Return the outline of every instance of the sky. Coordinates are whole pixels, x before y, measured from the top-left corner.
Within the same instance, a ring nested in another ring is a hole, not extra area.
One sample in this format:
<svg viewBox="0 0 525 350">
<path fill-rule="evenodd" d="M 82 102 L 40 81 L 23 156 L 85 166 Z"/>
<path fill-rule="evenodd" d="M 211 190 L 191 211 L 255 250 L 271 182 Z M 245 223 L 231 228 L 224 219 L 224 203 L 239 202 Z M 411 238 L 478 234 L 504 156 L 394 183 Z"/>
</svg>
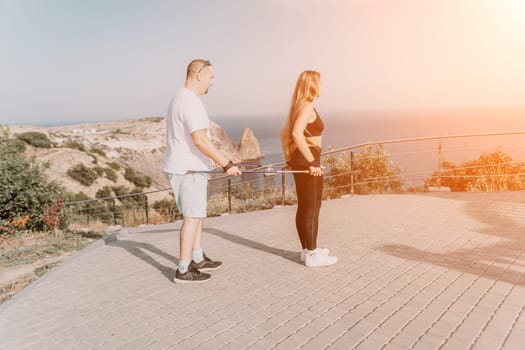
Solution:
<svg viewBox="0 0 525 350">
<path fill-rule="evenodd" d="M 52 124 L 124 119 L 151 116 L 164 116 L 170 99 L 184 83 L 186 66 L 194 58 L 210 59 L 214 67 L 215 83 L 203 100 L 210 116 L 286 116 L 297 75 L 306 68 L 321 72 L 321 97 L 316 103 L 318 109 L 326 113 L 362 110 L 475 107 L 521 107 L 525 105 L 525 0 L 169 0 L 99 0 L 81 1 L 59 0 L 0 0 L 0 124 Z"/>
</svg>

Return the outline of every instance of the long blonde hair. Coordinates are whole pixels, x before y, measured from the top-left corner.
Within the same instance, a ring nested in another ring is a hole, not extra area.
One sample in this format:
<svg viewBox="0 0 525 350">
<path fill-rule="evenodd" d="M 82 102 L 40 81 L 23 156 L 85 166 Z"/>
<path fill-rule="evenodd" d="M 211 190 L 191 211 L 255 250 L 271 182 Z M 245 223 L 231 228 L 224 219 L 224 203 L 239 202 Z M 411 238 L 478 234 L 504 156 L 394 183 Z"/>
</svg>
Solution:
<svg viewBox="0 0 525 350">
<path fill-rule="evenodd" d="M 319 95 L 320 79 L 320 73 L 316 71 L 306 70 L 300 74 L 297 80 L 290 107 L 287 119 L 281 133 L 281 139 L 285 160 L 289 161 L 292 154 L 296 147 L 292 137 L 292 131 L 298 115 L 306 103 L 310 103 Z"/>
</svg>

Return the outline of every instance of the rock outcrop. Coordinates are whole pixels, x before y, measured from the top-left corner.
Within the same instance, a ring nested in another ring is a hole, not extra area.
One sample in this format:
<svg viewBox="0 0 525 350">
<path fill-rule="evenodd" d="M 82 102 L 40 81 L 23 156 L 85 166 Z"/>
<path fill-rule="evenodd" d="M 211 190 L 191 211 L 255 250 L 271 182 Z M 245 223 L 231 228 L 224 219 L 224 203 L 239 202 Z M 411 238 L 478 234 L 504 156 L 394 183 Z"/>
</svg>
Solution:
<svg viewBox="0 0 525 350">
<path fill-rule="evenodd" d="M 257 159 L 262 157 L 257 139 L 249 128 L 245 129 L 242 136 L 239 144 L 234 143 L 230 138 L 225 130 L 215 123 L 211 121 L 210 132 L 212 141 L 216 147 L 234 162 L 239 162 L 250 159 Z"/>
<path fill-rule="evenodd" d="M 243 133 L 240 142 L 238 149 L 239 153 L 241 159 L 256 159 L 261 157 L 260 147 L 258 142 L 252 130 L 248 128 L 246 128 Z"/>
</svg>

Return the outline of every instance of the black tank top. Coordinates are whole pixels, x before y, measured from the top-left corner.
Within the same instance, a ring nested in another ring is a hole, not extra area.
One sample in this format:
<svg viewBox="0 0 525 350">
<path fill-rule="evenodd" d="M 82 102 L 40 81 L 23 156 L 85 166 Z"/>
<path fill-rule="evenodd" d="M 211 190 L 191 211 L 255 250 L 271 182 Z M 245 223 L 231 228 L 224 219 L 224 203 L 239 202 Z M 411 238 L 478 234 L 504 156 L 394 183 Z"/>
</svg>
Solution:
<svg viewBox="0 0 525 350">
<path fill-rule="evenodd" d="M 321 136 L 324 129 L 324 124 L 320 116 L 316 110 L 314 108 L 314 110 L 316 114 L 316 118 L 312 123 L 308 123 L 305 129 L 304 134 L 306 136 Z"/>
</svg>

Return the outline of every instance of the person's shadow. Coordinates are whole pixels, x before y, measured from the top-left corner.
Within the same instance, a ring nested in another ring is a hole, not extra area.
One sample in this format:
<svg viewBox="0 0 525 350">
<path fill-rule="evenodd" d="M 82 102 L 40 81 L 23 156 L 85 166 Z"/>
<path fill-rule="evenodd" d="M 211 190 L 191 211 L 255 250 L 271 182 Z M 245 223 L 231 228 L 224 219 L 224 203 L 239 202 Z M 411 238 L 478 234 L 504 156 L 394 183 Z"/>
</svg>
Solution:
<svg viewBox="0 0 525 350">
<path fill-rule="evenodd" d="M 486 225 L 479 233 L 500 238 L 499 242 L 488 245 L 482 245 L 477 247 L 461 248 L 443 253 L 423 250 L 403 244 L 387 244 L 375 248 L 380 251 L 404 259 L 427 263 L 464 273 L 470 273 L 489 278 L 495 281 L 502 281 L 516 285 L 525 286 L 525 278 L 520 267 L 525 265 L 525 259 L 522 254 L 525 250 L 525 239 L 523 235 L 525 231 L 525 226 L 520 218 L 525 214 L 525 207 L 521 201 L 513 202 L 498 202 L 497 198 L 480 201 L 466 201 L 464 209 L 467 215 Z M 518 221 L 507 216 L 513 214 L 518 217 Z"/>
<path fill-rule="evenodd" d="M 137 241 L 121 240 L 117 239 L 107 244 L 111 246 L 116 246 L 124 249 L 131 254 L 147 263 L 156 268 L 165 276 L 170 280 L 172 280 L 175 274 L 175 269 L 171 267 L 162 264 L 146 253 L 146 251 L 159 255 L 170 261 L 173 261 L 176 266 L 179 260 L 175 257 L 171 255 L 166 253 L 158 248 L 148 243 L 138 242 Z"/>
<path fill-rule="evenodd" d="M 149 251 L 151 253 L 161 256 L 177 265 L 179 261 L 176 257 L 163 251 L 155 246 L 148 243 L 126 240 L 117 239 L 106 244 L 122 248 L 131 254 L 156 268 L 171 281 L 175 273 L 175 269 L 171 267 L 162 264 L 145 252 Z M 237 244 L 279 256 L 295 263 L 302 265 L 300 258 L 300 252 L 282 249 L 269 246 L 259 242 L 238 236 L 227 232 L 212 228 L 204 228 L 202 233 L 208 233 Z M 174 232 L 173 228 L 172 229 L 156 230 L 143 233 L 161 233 Z"/>
<path fill-rule="evenodd" d="M 208 233 L 227 240 L 234 243 L 271 254 L 279 256 L 295 263 L 302 264 L 300 260 L 300 252 L 296 251 L 292 251 L 279 248 L 272 247 L 265 244 L 236 235 L 227 232 L 212 228 L 204 228 L 202 232 Z"/>
</svg>

